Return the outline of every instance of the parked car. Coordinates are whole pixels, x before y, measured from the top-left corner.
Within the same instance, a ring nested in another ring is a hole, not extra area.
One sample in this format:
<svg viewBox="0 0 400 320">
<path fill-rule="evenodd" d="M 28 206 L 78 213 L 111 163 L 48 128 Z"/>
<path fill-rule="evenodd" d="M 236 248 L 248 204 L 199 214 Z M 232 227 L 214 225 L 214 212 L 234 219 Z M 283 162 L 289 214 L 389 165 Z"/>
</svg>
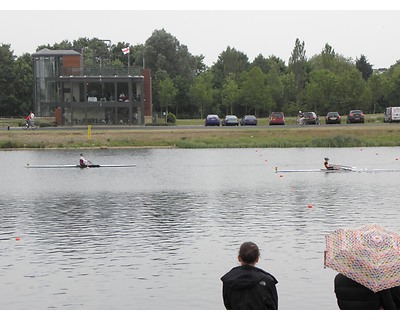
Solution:
<svg viewBox="0 0 400 320">
<path fill-rule="evenodd" d="M 364 123 L 365 121 L 365 116 L 362 110 L 351 110 L 348 115 L 347 119 L 347 123 Z"/>
<path fill-rule="evenodd" d="M 269 117 L 269 125 L 285 125 L 285 117 L 283 112 L 271 112 L 271 113 Z"/>
<path fill-rule="evenodd" d="M 222 126 L 238 126 L 239 124 L 239 122 L 237 116 L 233 115 L 226 115 L 224 119 L 222 121 Z"/>
<path fill-rule="evenodd" d="M 337 112 L 328 112 L 325 118 L 326 124 L 341 124 L 341 117 L 339 113 Z"/>
<path fill-rule="evenodd" d="M 319 125 L 320 123 L 319 117 L 317 116 L 315 112 L 304 112 L 303 114 L 302 123 L 308 125 L 314 124 L 315 125 Z"/>
<path fill-rule="evenodd" d="M 258 119 L 253 115 L 246 115 L 241 119 L 240 124 L 241 126 L 252 125 L 257 125 L 258 123 Z"/>
<path fill-rule="evenodd" d="M 205 126 L 220 126 L 220 120 L 218 115 L 216 115 L 210 114 L 209 116 L 208 114 L 205 120 Z"/>
</svg>

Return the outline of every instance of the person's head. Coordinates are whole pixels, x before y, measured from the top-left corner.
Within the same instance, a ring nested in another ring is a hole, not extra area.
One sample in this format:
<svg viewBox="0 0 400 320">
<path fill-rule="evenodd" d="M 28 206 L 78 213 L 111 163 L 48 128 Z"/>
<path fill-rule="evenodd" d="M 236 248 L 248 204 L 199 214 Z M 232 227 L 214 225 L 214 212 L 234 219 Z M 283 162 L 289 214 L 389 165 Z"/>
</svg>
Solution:
<svg viewBox="0 0 400 320">
<path fill-rule="evenodd" d="M 80 153 L 80 156 L 83 156 L 83 153 Z"/>
<path fill-rule="evenodd" d="M 329 161 L 329 158 L 324 158 L 325 161 Z"/>
<path fill-rule="evenodd" d="M 239 250 L 239 254 L 238 258 L 239 262 L 243 265 L 243 264 L 254 265 L 259 261 L 260 253 L 258 246 L 255 243 L 251 242 L 244 242 L 241 246 Z"/>
</svg>

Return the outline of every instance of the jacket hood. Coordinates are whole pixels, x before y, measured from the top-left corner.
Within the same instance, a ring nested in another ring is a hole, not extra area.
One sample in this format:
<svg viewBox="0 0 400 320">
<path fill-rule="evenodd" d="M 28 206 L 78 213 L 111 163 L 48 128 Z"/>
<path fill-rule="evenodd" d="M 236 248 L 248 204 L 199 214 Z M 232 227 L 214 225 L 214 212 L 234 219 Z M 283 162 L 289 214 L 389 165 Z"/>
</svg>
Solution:
<svg viewBox="0 0 400 320">
<path fill-rule="evenodd" d="M 234 268 L 226 274 L 221 278 L 222 282 L 232 288 L 239 289 L 244 289 L 252 287 L 259 283 L 267 277 L 272 277 L 271 281 L 275 284 L 279 282 L 272 275 L 268 273 L 263 270 L 253 266 L 246 265 L 242 265 Z"/>
</svg>

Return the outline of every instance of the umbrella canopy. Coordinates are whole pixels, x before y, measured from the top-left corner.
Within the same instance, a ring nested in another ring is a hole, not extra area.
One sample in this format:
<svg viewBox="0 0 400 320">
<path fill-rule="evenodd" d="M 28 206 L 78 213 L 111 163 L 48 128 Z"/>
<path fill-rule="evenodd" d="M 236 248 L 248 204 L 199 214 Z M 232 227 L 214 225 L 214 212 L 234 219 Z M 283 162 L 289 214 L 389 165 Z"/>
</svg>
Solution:
<svg viewBox="0 0 400 320">
<path fill-rule="evenodd" d="M 395 287 L 400 285 L 400 236 L 376 224 L 373 224 L 354 229 L 340 229 L 326 235 L 326 247 L 324 263 L 324 267 L 329 267 L 375 292 Z"/>
</svg>

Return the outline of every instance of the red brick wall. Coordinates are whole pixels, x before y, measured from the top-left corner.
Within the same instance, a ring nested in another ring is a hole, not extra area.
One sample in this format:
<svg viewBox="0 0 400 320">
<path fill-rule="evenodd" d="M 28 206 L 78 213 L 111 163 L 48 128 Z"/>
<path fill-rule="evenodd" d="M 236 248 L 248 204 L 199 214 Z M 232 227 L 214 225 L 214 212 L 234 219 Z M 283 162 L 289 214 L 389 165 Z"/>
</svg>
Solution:
<svg viewBox="0 0 400 320">
<path fill-rule="evenodd" d="M 81 59 L 80 56 L 63 56 L 63 67 L 72 68 L 80 68 L 80 63 Z"/>
<path fill-rule="evenodd" d="M 149 69 L 143 69 L 144 83 L 144 116 L 152 116 L 152 91 L 151 74 L 151 70 Z"/>
</svg>

